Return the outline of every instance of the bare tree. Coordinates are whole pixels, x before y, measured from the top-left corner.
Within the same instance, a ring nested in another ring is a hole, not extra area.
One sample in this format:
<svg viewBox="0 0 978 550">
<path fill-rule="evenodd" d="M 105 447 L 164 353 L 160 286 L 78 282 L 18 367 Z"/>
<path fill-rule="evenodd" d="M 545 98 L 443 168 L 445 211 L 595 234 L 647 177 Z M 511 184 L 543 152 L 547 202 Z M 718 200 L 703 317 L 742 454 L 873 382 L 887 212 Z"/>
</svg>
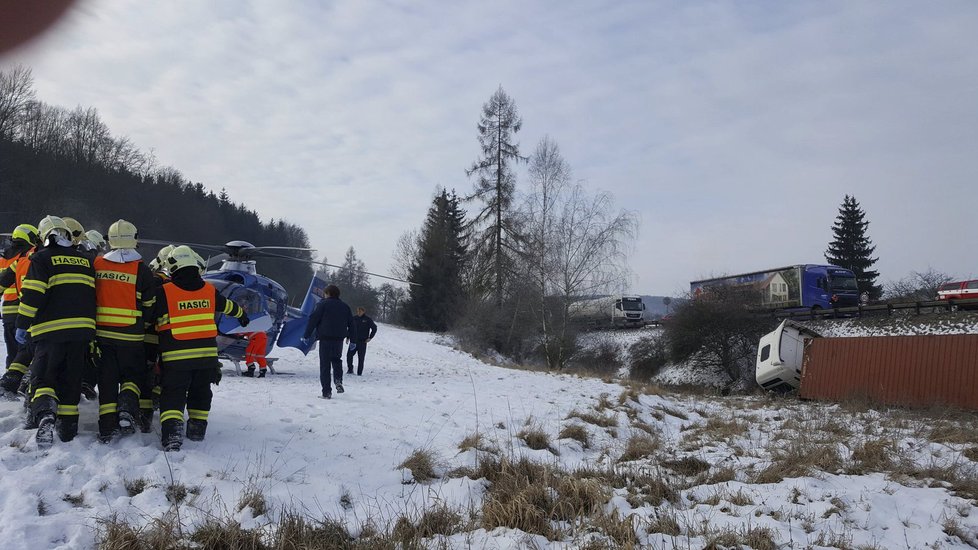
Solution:
<svg viewBox="0 0 978 550">
<path fill-rule="evenodd" d="M 410 273 L 412 266 L 417 261 L 418 249 L 419 235 L 417 230 L 410 230 L 401 234 L 397 240 L 392 255 L 392 262 L 391 271 L 394 277 L 406 280 L 410 278 Z"/>
<path fill-rule="evenodd" d="M 8 136 L 12 135 L 27 105 L 33 101 L 35 93 L 33 87 L 33 77 L 30 69 L 20 64 L 7 71 L 0 71 L 0 136 Z"/>
<path fill-rule="evenodd" d="M 902 279 L 889 282 L 885 287 L 885 296 L 888 301 L 927 301 L 936 299 L 938 288 L 944 284 L 951 281 L 952 277 L 942 272 L 937 271 L 931 268 L 924 272 L 915 271 Z"/>
</svg>

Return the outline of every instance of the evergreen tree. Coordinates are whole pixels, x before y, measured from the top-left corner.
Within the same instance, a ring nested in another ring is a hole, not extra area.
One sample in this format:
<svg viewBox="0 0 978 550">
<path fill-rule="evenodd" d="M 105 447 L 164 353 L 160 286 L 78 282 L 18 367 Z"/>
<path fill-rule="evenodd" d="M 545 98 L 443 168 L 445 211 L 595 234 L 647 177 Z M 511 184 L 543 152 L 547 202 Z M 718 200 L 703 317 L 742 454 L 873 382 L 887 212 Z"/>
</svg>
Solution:
<svg viewBox="0 0 978 550">
<path fill-rule="evenodd" d="M 482 116 L 478 128 L 482 157 L 466 172 L 469 176 L 478 174 L 474 194 L 468 198 L 481 200 L 485 205 L 476 215 L 473 223 L 485 225 L 475 242 L 475 248 L 478 252 L 473 282 L 477 293 L 491 292 L 498 308 L 502 305 L 506 279 L 513 273 L 519 239 L 519 233 L 512 211 L 512 205 L 515 192 L 515 177 L 511 165 L 528 159 L 519 154 L 519 145 L 513 141 L 513 135 L 521 129 L 522 121 L 514 101 L 500 86 L 483 108 Z"/>
<path fill-rule="evenodd" d="M 340 287 L 342 293 L 341 297 L 353 308 L 363 307 L 372 315 L 376 314 L 378 301 L 377 296 L 377 291 L 371 287 L 368 281 L 368 276 L 365 272 L 366 268 L 365 263 L 357 257 L 354 247 L 350 246 L 346 253 L 343 264 L 333 274 L 333 282 Z"/>
<path fill-rule="evenodd" d="M 865 214 L 854 197 L 846 195 L 832 229 L 834 237 L 825 253 L 826 261 L 830 264 L 850 269 L 856 276 L 860 293 L 868 292 L 871 299 L 878 299 L 882 292 L 881 286 L 874 284 L 880 273 L 871 269 L 878 259 L 871 257 L 876 248 L 866 234 L 870 222 L 865 220 Z"/>
<path fill-rule="evenodd" d="M 441 190 L 434 198 L 419 238 L 417 255 L 410 269 L 409 279 L 419 285 L 410 287 L 408 299 L 403 307 L 404 322 L 409 327 L 426 330 L 444 331 L 451 327 L 457 317 L 463 301 L 462 274 L 467 258 L 465 214 L 455 193 Z"/>
</svg>

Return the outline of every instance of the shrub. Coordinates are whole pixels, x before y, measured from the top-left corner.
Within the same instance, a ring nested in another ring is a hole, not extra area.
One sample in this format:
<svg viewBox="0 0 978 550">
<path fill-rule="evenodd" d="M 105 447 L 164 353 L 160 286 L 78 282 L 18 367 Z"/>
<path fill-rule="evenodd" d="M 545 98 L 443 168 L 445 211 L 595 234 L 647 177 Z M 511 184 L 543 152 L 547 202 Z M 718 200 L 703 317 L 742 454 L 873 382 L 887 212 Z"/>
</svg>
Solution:
<svg viewBox="0 0 978 550">
<path fill-rule="evenodd" d="M 629 347 L 629 377 L 634 380 L 647 380 L 658 373 L 668 362 L 668 352 L 664 338 L 657 336 L 650 336 L 637 341 Z"/>
<path fill-rule="evenodd" d="M 572 358 L 569 366 L 571 369 L 594 373 L 600 375 L 615 375 L 623 365 L 621 357 L 621 345 L 611 340 L 599 340 L 590 346 L 579 350 Z"/>
</svg>

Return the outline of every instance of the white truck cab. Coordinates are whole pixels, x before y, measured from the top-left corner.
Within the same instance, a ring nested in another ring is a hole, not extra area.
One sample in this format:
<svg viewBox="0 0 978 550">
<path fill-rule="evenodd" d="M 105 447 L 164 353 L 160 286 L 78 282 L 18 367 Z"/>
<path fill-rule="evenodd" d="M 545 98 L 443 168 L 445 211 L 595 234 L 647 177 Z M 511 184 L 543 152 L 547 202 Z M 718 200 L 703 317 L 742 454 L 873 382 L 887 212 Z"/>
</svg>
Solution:
<svg viewBox="0 0 978 550">
<path fill-rule="evenodd" d="M 805 343 L 809 339 L 821 337 L 818 333 L 799 324 L 786 319 L 780 324 L 776 330 L 760 338 L 757 356 L 755 376 L 758 384 L 765 390 L 783 392 L 797 390 L 800 385 Z"/>
</svg>

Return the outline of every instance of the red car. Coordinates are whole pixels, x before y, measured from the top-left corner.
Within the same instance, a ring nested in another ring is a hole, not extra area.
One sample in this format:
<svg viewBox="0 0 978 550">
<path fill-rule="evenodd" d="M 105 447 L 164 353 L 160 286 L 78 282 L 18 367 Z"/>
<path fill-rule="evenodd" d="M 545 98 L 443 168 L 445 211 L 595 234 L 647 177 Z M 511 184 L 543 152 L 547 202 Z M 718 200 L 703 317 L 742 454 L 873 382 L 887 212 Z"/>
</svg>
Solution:
<svg viewBox="0 0 978 550">
<path fill-rule="evenodd" d="M 949 282 L 939 286 L 937 300 L 954 300 L 978 298 L 978 280 L 968 280 L 970 281 Z"/>
</svg>

